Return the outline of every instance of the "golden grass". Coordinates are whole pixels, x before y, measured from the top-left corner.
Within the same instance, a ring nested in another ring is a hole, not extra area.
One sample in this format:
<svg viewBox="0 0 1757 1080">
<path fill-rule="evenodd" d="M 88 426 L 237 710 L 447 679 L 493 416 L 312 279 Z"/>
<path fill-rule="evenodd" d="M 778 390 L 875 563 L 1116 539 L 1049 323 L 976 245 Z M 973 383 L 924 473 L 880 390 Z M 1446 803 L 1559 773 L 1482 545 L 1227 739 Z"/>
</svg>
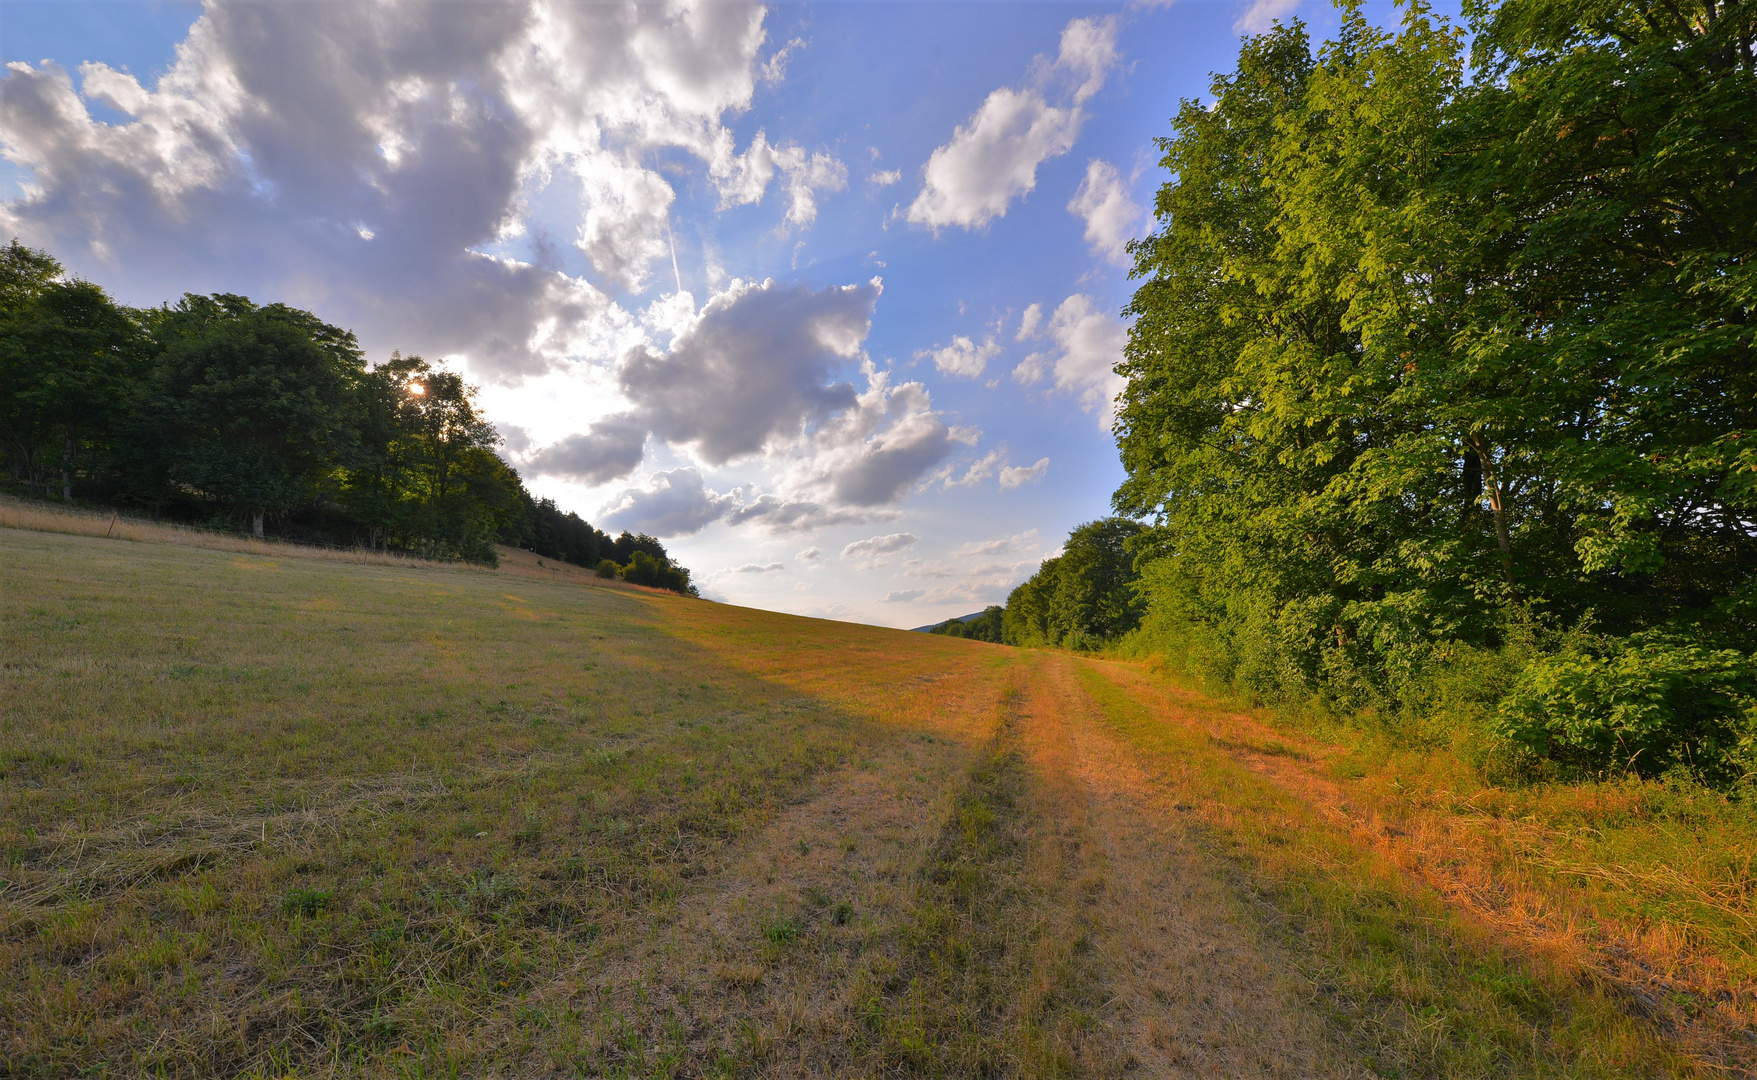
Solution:
<svg viewBox="0 0 1757 1080">
<path fill-rule="evenodd" d="M 1303 946 L 1298 961 L 1345 1013 L 1366 1014 L 1383 1033 L 1376 1050 L 1401 1067 L 1438 1075 L 1567 1071 L 1571 1075 L 1716 1075 L 1749 1070 L 1753 1063 L 1753 982 L 1736 974 L 1746 961 L 1742 948 L 1717 950 L 1678 913 L 1650 911 L 1644 932 L 1618 918 L 1640 895 L 1627 886 L 1594 892 L 1577 887 L 1577 877 L 1591 876 L 1590 855 L 1564 831 L 1566 813 L 1604 797 L 1598 792 L 1524 793 L 1464 788 L 1469 771 L 1438 758 L 1424 776 L 1408 760 L 1371 762 L 1369 756 L 1224 707 L 1163 683 L 1133 665 L 1098 665 L 1087 679 L 1112 724 L 1135 747 L 1158 757 L 1168 783 L 1180 791 Z M 1477 809 L 1511 799 L 1526 812 L 1509 816 Z M 1678 875 L 1654 875 L 1675 887 Z"/>
<path fill-rule="evenodd" d="M 1527 813 L 1532 793 L 1474 791 L 1247 717 L 1169 687 L 1139 667 L 729 607 L 623 586 L 516 552 L 495 572 L 290 548 L 212 547 L 174 531 L 131 544 L 51 514 L 46 532 L 0 528 L 0 1076 L 1065 1076 L 1664 1075 L 1745 1067 L 1735 1045 L 1747 971 L 1721 945 L 1750 909 L 1695 863 L 1660 864 L 1579 836 Z M 1688 990 L 1645 1010 L 1598 967 L 1613 939 L 1640 963 L 1689 955 L 1670 977 Z M 1642 940 L 1615 906 L 1683 896 L 1708 932 Z M 1605 790 L 1573 797 L 1599 833 L 1620 797 Z"/>
</svg>

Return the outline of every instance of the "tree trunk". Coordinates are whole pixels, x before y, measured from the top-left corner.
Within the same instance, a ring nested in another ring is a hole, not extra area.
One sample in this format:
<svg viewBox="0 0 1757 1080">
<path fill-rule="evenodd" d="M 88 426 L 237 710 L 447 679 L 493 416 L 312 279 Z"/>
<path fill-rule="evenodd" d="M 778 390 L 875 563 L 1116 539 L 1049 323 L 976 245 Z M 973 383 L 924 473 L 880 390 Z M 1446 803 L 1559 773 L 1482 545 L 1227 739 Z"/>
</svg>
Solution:
<svg viewBox="0 0 1757 1080">
<path fill-rule="evenodd" d="M 252 531 L 254 536 L 259 539 L 264 537 L 264 514 L 261 510 L 252 512 Z"/>
<path fill-rule="evenodd" d="M 73 449 L 73 443 L 70 433 L 64 433 L 64 440 L 62 466 L 63 498 L 65 502 L 71 502 L 71 468 Z"/>
<path fill-rule="evenodd" d="M 1507 502 L 1508 487 L 1495 463 L 1489 448 L 1483 440 L 1472 437 L 1468 443 L 1474 451 L 1482 473 L 1483 486 L 1488 495 L 1495 529 L 1496 538 L 1508 581 L 1512 579 L 1510 537 Z"/>
</svg>

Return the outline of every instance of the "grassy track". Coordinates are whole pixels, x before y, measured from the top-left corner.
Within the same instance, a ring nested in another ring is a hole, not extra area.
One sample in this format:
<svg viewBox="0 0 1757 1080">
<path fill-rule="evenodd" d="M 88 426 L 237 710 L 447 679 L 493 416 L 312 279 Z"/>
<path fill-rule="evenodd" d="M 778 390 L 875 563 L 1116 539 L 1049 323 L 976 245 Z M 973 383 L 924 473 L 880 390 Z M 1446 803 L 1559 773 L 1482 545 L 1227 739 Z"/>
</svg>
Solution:
<svg viewBox="0 0 1757 1080">
<path fill-rule="evenodd" d="M 1747 1067 L 1751 982 L 1740 958 L 1745 900 L 1723 895 L 1696 953 L 1717 958 L 1725 993 L 1644 1004 L 1618 979 L 1486 909 L 1447 882 L 1505 882 L 1511 849 L 1429 825 L 1340 749 L 1300 741 L 1165 686 L 1142 668 L 764 613 L 618 587 L 517 555 L 498 572 L 322 557 L 260 545 L 227 549 L 0 529 L 0 1076 L 1580 1076 L 1722 1074 Z M 1567 893 L 1574 919 L 1621 911 L 1632 890 Z M 1394 822 L 1423 845 L 1416 859 L 1377 826 Z"/>
</svg>

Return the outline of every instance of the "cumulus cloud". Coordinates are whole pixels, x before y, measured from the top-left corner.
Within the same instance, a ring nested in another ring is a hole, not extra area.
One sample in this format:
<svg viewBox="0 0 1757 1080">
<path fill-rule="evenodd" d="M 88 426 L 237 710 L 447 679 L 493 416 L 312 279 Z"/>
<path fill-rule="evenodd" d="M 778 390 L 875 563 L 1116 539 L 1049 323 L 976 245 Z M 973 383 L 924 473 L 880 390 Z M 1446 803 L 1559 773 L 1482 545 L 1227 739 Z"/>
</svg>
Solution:
<svg viewBox="0 0 1757 1080">
<path fill-rule="evenodd" d="M 1007 466 L 1000 470 L 999 483 L 1001 490 L 1010 490 L 1042 478 L 1047 472 L 1049 460 L 1046 456 L 1029 466 Z"/>
<path fill-rule="evenodd" d="M 778 562 L 765 564 L 747 563 L 736 568 L 731 572 L 741 574 L 762 574 L 776 572 L 784 570 L 783 564 Z"/>
<path fill-rule="evenodd" d="M 913 601 L 922 597 L 928 590 L 917 588 L 916 589 L 894 590 L 888 593 L 883 597 L 882 602 L 887 603 L 900 603 Z"/>
<path fill-rule="evenodd" d="M 726 516 L 727 523 L 734 526 L 753 523 L 775 533 L 807 533 L 830 526 L 870 522 L 876 519 L 889 519 L 897 516 L 896 511 L 831 507 L 814 500 L 799 498 L 791 499 L 772 493 L 764 493 L 731 509 Z"/>
<path fill-rule="evenodd" d="M 970 441 L 978 433 L 950 428 L 933 408 L 928 390 L 918 381 L 892 386 L 887 372 L 876 371 L 869 362 L 864 369 L 869 383 L 852 409 L 825 422 L 811 437 L 797 483 L 803 487 L 823 489 L 834 503 L 846 507 L 872 508 L 894 503 L 907 494 L 914 484 L 950 454 L 957 443 Z"/>
<path fill-rule="evenodd" d="M 1144 216 L 1144 210 L 1133 201 L 1121 176 L 1113 165 L 1100 159 L 1089 161 L 1087 173 L 1067 209 L 1085 221 L 1084 236 L 1092 251 L 1116 265 L 1128 265 L 1126 245 L 1136 234 Z"/>
<path fill-rule="evenodd" d="M 834 370 L 859 355 L 882 285 L 876 278 L 869 283 L 822 289 L 736 281 L 709 301 L 698 319 L 662 354 L 647 346 L 631 351 L 618 374 L 622 390 L 654 433 L 672 443 L 693 445 L 703 461 L 715 465 L 758 453 L 775 441 L 796 438 L 804 425 L 858 405 L 860 397 L 851 383 L 833 380 Z"/>
<path fill-rule="evenodd" d="M 820 549 L 816 547 L 810 547 L 797 553 L 796 558 L 802 561 L 809 562 L 814 562 L 822 559 L 822 553 Z"/>
<path fill-rule="evenodd" d="M 988 337 L 978 346 L 969 336 L 954 336 L 950 344 L 932 349 L 919 351 L 915 355 L 917 359 L 931 358 L 939 371 L 943 374 L 974 378 L 982 374 L 988 361 L 1001 352 L 1001 347 L 992 336 Z"/>
<path fill-rule="evenodd" d="M 815 219 L 817 210 L 816 191 L 843 191 L 847 185 L 847 167 L 833 156 L 823 152 L 809 152 L 796 144 L 770 145 L 764 131 L 759 130 L 744 154 L 731 155 L 729 132 L 722 139 L 723 152 L 712 164 L 710 171 L 718 186 L 722 208 L 759 203 L 776 173 L 782 174 L 789 197 L 788 223 L 800 226 L 810 225 Z"/>
<path fill-rule="evenodd" d="M 845 546 L 840 554 L 842 558 L 872 557 L 899 552 L 915 545 L 920 538 L 910 533 L 900 532 L 852 542 Z"/>
<path fill-rule="evenodd" d="M 1043 316 L 1042 305 L 1038 303 L 1032 303 L 1022 313 L 1020 325 L 1015 337 L 1016 341 L 1023 342 L 1038 335 L 1041 325 Z"/>
<path fill-rule="evenodd" d="M 1233 31 L 1251 34 L 1258 34 L 1266 32 L 1278 21 L 1282 20 L 1298 8 L 1300 0 L 1254 0 L 1249 7 L 1234 24 Z"/>
<path fill-rule="evenodd" d="M 1023 86 L 995 89 L 966 124 L 958 126 L 949 142 L 934 150 L 924 169 L 924 186 L 905 214 L 909 222 L 936 230 L 953 225 L 968 229 L 980 228 L 1005 213 L 1012 200 L 1034 190 L 1038 165 L 1071 150 L 1087 117 L 1084 105 L 1099 91 L 1118 60 L 1115 17 L 1073 19 L 1063 30 L 1058 56 L 1052 61 L 1039 56 Z"/>
<path fill-rule="evenodd" d="M 1086 410 L 1100 409 L 1102 421 L 1108 426 L 1113 416 L 1115 398 L 1125 382 L 1113 369 L 1121 359 L 1128 332 L 1119 318 L 1100 311 L 1091 296 L 1076 293 L 1062 302 L 1051 318 L 1048 333 L 1059 348 L 1059 355 L 1035 353 L 1025 358 L 1012 374 L 1021 383 L 1035 383 L 1053 371 L 1056 389 L 1076 395 Z"/>
<path fill-rule="evenodd" d="M 718 494 L 707 488 L 699 471 L 687 467 L 654 474 L 645 487 L 625 489 L 602 515 L 605 526 L 611 531 L 626 530 L 665 538 L 691 535 L 723 516 L 736 500 L 731 496 Z"/>
<path fill-rule="evenodd" d="M 526 457 L 522 462 L 529 474 L 560 477 L 592 486 L 626 478 L 638 468 L 643 458 L 648 426 L 633 414 L 622 413 L 599 420 L 588 432 L 569 436 Z"/>
<path fill-rule="evenodd" d="M 868 182 L 875 187 L 888 187 L 900 182 L 902 175 L 900 170 L 886 170 L 872 172 L 868 178 Z"/>
<path fill-rule="evenodd" d="M 152 302 L 171 291 L 224 289 L 298 302 L 357 330 L 367 348 L 463 356 L 480 377 L 517 380 L 570 357 L 613 358 L 641 340 L 639 326 L 612 298 L 618 290 L 640 290 L 665 255 L 674 189 L 649 163 L 668 153 L 699 162 L 722 192 L 754 203 L 778 175 L 787 194 L 786 223 L 802 227 L 815 219 L 819 194 L 846 187 L 846 169 L 830 155 L 758 136 L 740 153 L 724 120 L 749 108 L 758 78 L 778 78 L 789 45 L 761 65 L 764 8 L 683 0 L 666 6 L 525 0 L 488 6 L 428 3 L 282 5 L 210 0 L 167 71 L 151 86 L 101 63 L 84 64 L 75 78 L 55 64 L 11 64 L 0 87 L 0 152 L 32 177 L 22 196 L 0 207 L 0 231 L 55 251 L 76 271 L 103 276 L 124 299 Z M 577 245 L 592 263 L 589 275 L 569 275 L 549 239 L 530 233 L 530 207 L 538 194 L 562 178 L 579 194 Z M 486 254 L 521 236 L 530 240 L 527 259 Z M 116 124 L 92 116 L 92 101 L 125 114 Z"/>
<path fill-rule="evenodd" d="M 992 450 L 978 458 L 956 465 L 949 464 L 942 469 L 937 478 L 945 489 L 962 486 L 974 486 L 993 476 L 1002 456 L 1000 450 Z"/>
</svg>

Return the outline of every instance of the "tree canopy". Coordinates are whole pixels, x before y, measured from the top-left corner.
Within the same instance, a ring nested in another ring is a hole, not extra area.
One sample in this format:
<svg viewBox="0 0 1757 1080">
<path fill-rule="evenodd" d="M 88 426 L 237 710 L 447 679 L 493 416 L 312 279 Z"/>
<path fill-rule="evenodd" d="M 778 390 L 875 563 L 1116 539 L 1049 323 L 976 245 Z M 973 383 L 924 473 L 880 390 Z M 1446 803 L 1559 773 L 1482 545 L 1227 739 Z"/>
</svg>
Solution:
<svg viewBox="0 0 1757 1080">
<path fill-rule="evenodd" d="M 1215 79 L 1210 102 L 1185 101 L 1160 147 L 1169 177 L 1156 198 L 1157 230 L 1133 246 L 1137 279 L 1117 430 L 1127 478 L 1114 499 L 1119 511 L 1153 522 L 1137 546 L 1152 614 L 1232 684 L 1269 699 L 1315 695 L 1351 704 L 1395 705 L 1454 646 L 1501 648 L 1512 624 L 1591 629 L 1605 640 L 1683 640 L 1745 654 L 1757 645 L 1757 364 L 1752 307 L 1757 294 L 1757 80 L 1752 3 L 1470 3 L 1471 39 L 1411 3 L 1399 30 L 1382 32 L 1346 3 L 1338 36 L 1315 49 L 1299 23 L 1245 41 L 1236 71 Z"/>
<path fill-rule="evenodd" d="M 0 252 L 0 438 L 14 491 L 35 496 L 97 501 L 206 525 L 247 526 L 253 533 L 409 552 L 430 558 L 494 562 L 496 543 L 514 543 L 555 559 L 593 568 L 610 559 L 615 573 L 637 583 L 694 594 L 688 570 L 674 564 L 657 538 L 624 534 L 614 539 L 548 500 L 535 500 L 496 450 L 502 440 L 462 376 L 400 352 L 369 368 L 352 333 L 286 304 L 259 305 L 238 294 L 186 295 L 174 304 L 140 311 L 116 304 L 98 285 L 67 277 L 55 258 L 14 241 Z"/>
</svg>

